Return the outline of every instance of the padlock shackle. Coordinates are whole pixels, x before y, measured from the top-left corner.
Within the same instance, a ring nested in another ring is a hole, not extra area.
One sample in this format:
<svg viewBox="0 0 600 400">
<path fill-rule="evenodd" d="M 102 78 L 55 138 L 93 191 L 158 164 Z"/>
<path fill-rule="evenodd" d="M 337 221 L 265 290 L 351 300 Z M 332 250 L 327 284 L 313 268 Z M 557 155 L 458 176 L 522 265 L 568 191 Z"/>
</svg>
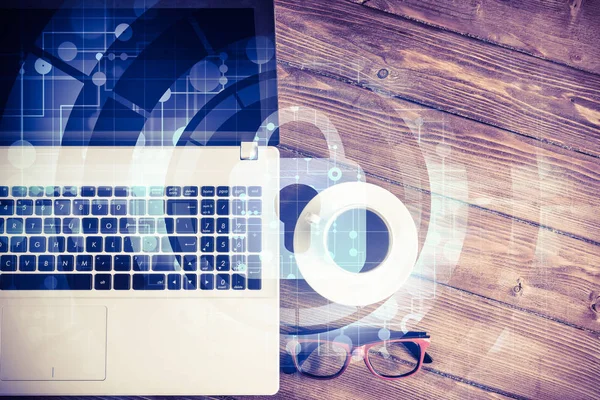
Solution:
<svg viewBox="0 0 600 400">
<path fill-rule="evenodd" d="M 291 107 L 283 108 L 272 114 L 262 123 L 259 131 L 257 132 L 255 140 L 261 144 L 268 144 L 271 137 L 277 129 L 290 122 L 303 122 L 313 125 L 318 128 L 323 135 L 327 143 L 330 154 L 333 152 L 338 160 L 345 159 L 345 153 L 342 141 L 337 130 L 334 125 L 326 115 L 318 110 L 306 107 L 292 106 Z M 269 124 L 274 123 L 271 121 L 279 121 L 277 126 L 272 129 L 268 129 Z"/>
</svg>

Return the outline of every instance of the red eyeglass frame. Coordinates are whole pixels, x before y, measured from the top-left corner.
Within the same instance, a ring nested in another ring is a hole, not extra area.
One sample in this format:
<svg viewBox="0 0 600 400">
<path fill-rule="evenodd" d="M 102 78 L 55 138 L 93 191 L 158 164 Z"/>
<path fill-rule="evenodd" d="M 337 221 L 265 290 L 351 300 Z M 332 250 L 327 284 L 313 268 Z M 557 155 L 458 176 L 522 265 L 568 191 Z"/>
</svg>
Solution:
<svg viewBox="0 0 600 400">
<path fill-rule="evenodd" d="M 367 367 L 372 374 L 381 379 L 388 380 L 396 380 L 408 377 L 418 372 L 421 368 L 428 348 L 430 344 L 430 338 L 399 338 L 383 341 L 378 341 L 354 347 L 347 344 L 348 343 L 333 342 L 329 340 L 309 339 L 296 339 L 295 342 L 300 343 L 333 343 L 337 346 L 344 348 L 346 350 L 347 356 L 343 366 L 338 373 L 331 376 L 318 376 L 303 371 L 298 362 L 297 356 L 296 352 L 291 352 L 292 359 L 297 370 L 303 375 L 309 376 L 314 379 L 319 379 L 324 380 L 333 379 L 343 374 L 350 364 L 352 357 L 352 352 L 357 349 L 361 351 L 363 355 L 364 361 Z M 420 358 L 417 366 L 413 371 L 396 377 L 391 377 L 378 374 L 372 366 L 369 360 L 369 349 L 376 346 L 386 343 L 396 343 L 398 342 L 409 342 L 418 345 L 420 350 Z"/>
</svg>

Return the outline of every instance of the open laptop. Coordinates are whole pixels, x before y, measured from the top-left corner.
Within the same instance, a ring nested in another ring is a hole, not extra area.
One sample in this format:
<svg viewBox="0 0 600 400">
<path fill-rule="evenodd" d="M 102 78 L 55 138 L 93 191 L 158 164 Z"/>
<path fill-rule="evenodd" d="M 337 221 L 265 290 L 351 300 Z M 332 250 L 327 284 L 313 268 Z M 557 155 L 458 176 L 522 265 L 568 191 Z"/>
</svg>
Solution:
<svg viewBox="0 0 600 400">
<path fill-rule="evenodd" d="M 0 361 L 0 395 L 79 395 L 274 394 L 279 385 L 279 227 L 276 197 L 279 187 L 277 99 L 273 1 L 267 0 L 212 1 L 192 0 L 87 1 L 4 1 L 0 6 L 0 20 L 4 30 L 0 71 Z"/>
</svg>

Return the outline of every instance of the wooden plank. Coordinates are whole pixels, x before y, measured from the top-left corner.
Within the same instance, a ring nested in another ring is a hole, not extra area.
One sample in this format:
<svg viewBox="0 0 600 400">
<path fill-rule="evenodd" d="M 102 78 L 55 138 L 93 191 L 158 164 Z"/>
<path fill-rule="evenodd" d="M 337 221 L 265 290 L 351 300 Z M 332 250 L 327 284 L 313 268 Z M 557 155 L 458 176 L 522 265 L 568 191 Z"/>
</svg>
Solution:
<svg viewBox="0 0 600 400">
<path fill-rule="evenodd" d="M 437 111 L 428 110 L 400 100 L 380 96 L 372 92 L 325 77 L 281 65 L 279 69 L 281 107 L 302 106 L 317 109 L 329 117 L 341 136 L 348 157 L 373 174 L 421 190 L 432 191 L 424 162 L 417 162 L 425 155 L 437 156 L 441 143 L 448 144 L 446 160 L 465 169 L 468 177 L 464 180 L 445 182 L 439 195 L 444 194 L 451 197 L 456 185 L 468 184 L 468 195 L 463 201 L 500 213 L 554 229 L 590 242 L 598 241 L 600 237 L 600 209 L 597 204 L 600 185 L 600 160 L 559 148 L 536 140 L 514 135 L 500 129 Z M 328 156 L 319 130 L 303 126 L 298 129 L 291 128 L 282 137 L 282 143 L 322 157 Z M 416 129 L 415 122 L 420 118 L 424 122 Z"/>
<path fill-rule="evenodd" d="M 574 398 L 581 399 L 597 399 L 600 395 L 600 338 L 597 333 L 584 332 L 544 318 L 507 307 L 495 301 L 447 287 L 439 287 L 431 309 L 417 325 L 408 325 L 411 330 L 426 330 L 431 336 L 430 353 L 434 361 L 431 368 L 441 373 L 463 378 L 469 381 L 514 397 L 554 399 Z M 304 288 L 301 296 L 283 297 L 281 303 L 306 308 L 313 304 L 311 297 Z M 388 325 L 398 330 L 404 313 L 400 306 L 400 311 Z M 382 321 L 373 317 L 362 321 L 382 326 Z M 395 297 L 399 305 L 409 304 L 410 298 Z M 419 286 L 418 278 L 411 278 L 406 286 Z M 346 324 L 358 322 L 352 319 L 345 319 Z"/>
<path fill-rule="evenodd" d="M 279 0 L 277 6 L 278 57 L 281 62 L 327 74 L 348 82 L 487 123 L 517 133 L 598 157 L 600 150 L 600 77 L 466 37 L 433 28 L 341 0 L 324 3 L 317 0 L 298 2 Z"/>
<path fill-rule="evenodd" d="M 600 2 L 579 0 L 563 1 L 530 0 L 525 2 L 516 0 L 501 1 L 407 0 L 368 0 L 362 4 L 390 13 L 415 20 L 518 50 L 532 55 L 600 74 L 600 31 L 597 24 L 600 19 Z"/>
</svg>

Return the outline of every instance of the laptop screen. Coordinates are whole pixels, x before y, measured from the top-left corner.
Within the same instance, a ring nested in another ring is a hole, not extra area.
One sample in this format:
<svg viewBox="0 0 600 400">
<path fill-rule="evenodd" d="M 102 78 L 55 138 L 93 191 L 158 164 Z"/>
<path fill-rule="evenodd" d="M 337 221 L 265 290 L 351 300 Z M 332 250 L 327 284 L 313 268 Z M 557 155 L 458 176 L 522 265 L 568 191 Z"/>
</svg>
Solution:
<svg viewBox="0 0 600 400">
<path fill-rule="evenodd" d="M 36 146 L 82 146 L 93 145 L 112 146 L 237 145 L 242 141 L 261 140 L 261 144 L 278 145 L 277 116 L 277 90 L 273 0 L 146 0 L 10 1 L 0 3 L 0 27 L 2 46 L 0 53 L 0 145 L 9 146 L 24 140 Z"/>
</svg>

